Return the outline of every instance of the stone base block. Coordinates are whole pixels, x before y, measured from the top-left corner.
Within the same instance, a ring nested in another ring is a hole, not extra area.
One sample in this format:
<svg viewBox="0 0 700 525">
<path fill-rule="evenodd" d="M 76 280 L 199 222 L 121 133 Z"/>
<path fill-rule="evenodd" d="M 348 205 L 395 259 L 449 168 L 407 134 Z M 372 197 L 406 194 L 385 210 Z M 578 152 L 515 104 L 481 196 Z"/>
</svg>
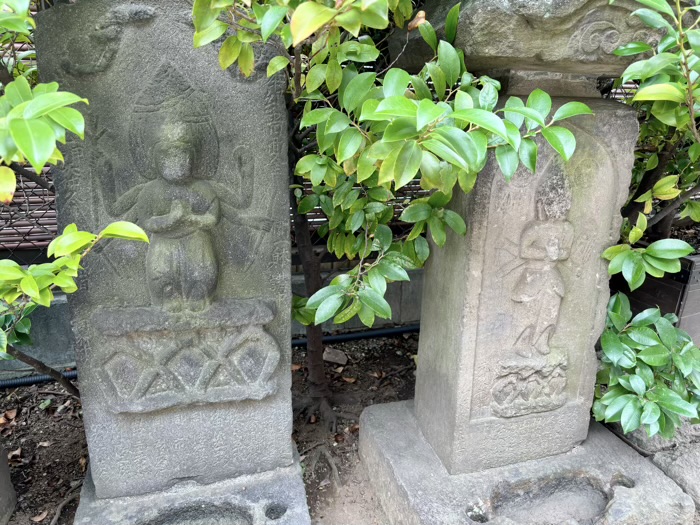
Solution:
<svg viewBox="0 0 700 525">
<path fill-rule="evenodd" d="M 109 499 L 97 499 L 90 474 L 86 479 L 74 525 L 311 525 L 300 467 L 297 463 L 291 467 L 238 478 L 210 485 L 199 485 L 184 481 L 167 491 L 148 495 Z"/>
<path fill-rule="evenodd" d="M 700 443 L 693 443 L 680 445 L 673 449 L 656 453 L 652 458 L 654 463 L 679 485 L 683 488 L 683 490 L 693 498 L 697 507 L 700 508 Z"/>
<path fill-rule="evenodd" d="M 649 461 L 640 456 L 600 425 L 592 424 L 587 440 L 569 453 L 468 474 L 450 475 L 421 432 L 414 415 L 412 401 L 374 406 L 365 410 L 361 418 L 360 452 L 391 525 L 459 525 L 484 523 L 502 525 L 692 525 L 695 507 L 691 498 Z"/>
<path fill-rule="evenodd" d="M 4 450 L 0 448 L 0 525 L 5 525 L 9 522 L 10 518 L 14 511 L 16 504 L 16 495 L 10 479 L 10 474 L 8 465 L 6 460 L 7 456 Z"/>
</svg>

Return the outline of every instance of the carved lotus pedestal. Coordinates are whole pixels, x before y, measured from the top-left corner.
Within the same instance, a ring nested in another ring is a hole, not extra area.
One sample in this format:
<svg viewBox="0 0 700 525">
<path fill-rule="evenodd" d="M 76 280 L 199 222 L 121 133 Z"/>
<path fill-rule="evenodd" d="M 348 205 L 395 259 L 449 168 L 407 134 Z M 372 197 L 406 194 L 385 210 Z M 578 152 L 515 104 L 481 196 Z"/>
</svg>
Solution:
<svg viewBox="0 0 700 525">
<path fill-rule="evenodd" d="M 479 176 L 472 194 L 456 196 L 452 206 L 469 224 L 467 237 L 451 236 L 444 249 L 435 248 L 426 269 L 415 401 L 366 409 L 361 420 L 360 453 L 392 525 L 453 525 L 466 523 L 600 525 L 623 524 L 668 525 L 693 524 L 694 502 L 668 477 L 602 427 L 589 423 L 597 365 L 594 347 L 603 329 L 609 293 L 607 267 L 600 254 L 619 239 L 620 209 L 627 196 L 638 129 L 635 110 L 616 102 L 601 100 L 595 89 L 595 76 L 618 75 L 626 65 L 610 54 L 620 44 L 651 37 L 630 15 L 633 3 L 592 0 L 560 1 L 484 0 L 464 2 L 456 44 L 464 49 L 468 68 L 500 77 L 506 95 L 525 96 L 538 87 L 554 96 L 554 109 L 571 100 L 585 98 L 595 115 L 577 118 L 566 124 L 577 139 L 577 151 L 567 164 L 542 141 L 535 175 L 521 167 L 508 184 L 493 159 Z M 438 12 L 446 4 L 434 2 L 430 7 Z"/>
</svg>

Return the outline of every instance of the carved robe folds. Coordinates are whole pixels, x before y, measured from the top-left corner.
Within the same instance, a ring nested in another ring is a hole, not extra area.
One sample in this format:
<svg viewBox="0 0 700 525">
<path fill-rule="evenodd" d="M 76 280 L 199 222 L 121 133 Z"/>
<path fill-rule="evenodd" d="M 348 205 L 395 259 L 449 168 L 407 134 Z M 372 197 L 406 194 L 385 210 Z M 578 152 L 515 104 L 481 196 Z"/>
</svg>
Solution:
<svg viewBox="0 0 700 525">
<path fill-rule="evenodd" d="M 65 170 L 57 176 L 60 222 L 96 231 L 115 219 L 135 221 L 149 233 L 149 246 L 111 240 L 91 253 L 78 294 L 71 298 L 72 324 L 78 340 L 79 368 L 91 471 L 76 522 L 125 525 L 147 523 L 200 523 L 189 515 L 219 523 L 259 523 L 268 514 L 278 515 L 276 523 L 308 523 L 303 487 L 294 455 L 290 386 L 290 272 L 288 205 L 287 127 L 283 77 L 265 78 L 266 57 L 255 53 L 259 71 L 250 80 L 219 68 L 216 46 L 194 50 L 190 0 L 145 0 L 136 3 L 117 0 L 79 0 L 71 5 L 62 3 L 40 15 L 37 40 L 43 78 L 88 98 L 86 140 L 67 143 Z M 127 496 L 129 504 L 117 503 Z"/>
</svg>

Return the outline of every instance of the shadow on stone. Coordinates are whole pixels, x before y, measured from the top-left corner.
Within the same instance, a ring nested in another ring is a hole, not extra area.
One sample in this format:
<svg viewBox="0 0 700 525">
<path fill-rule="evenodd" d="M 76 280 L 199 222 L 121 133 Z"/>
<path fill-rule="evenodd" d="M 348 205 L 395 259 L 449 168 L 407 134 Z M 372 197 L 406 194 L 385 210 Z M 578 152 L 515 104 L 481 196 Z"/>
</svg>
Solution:
<svg viewBox="0 0 700 525">
<path fill-rule="evenodd" d="M 166 512 L 155 519 L 144 522 L 139 525 L 249 525 L 253 525 L 253 519 L 249 512 L 234 506 L 216 506 L 207 508 L 207 503 L 193 504 L 183 508 L 171 510 Z"/>
</svg>

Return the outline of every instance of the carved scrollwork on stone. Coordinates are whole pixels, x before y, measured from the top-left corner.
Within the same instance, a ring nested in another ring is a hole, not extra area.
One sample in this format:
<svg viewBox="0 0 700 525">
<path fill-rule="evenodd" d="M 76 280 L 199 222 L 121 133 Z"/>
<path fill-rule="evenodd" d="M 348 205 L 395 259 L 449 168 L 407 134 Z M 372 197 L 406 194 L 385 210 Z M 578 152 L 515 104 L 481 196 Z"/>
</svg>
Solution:
<svg viewBox="0 0 700 525">
<path fill-rule="evenodd" d="M 567 365 L 565 360 L 550 364 L 536 360 L 532 360 L 528 362 L 518 362 L 502 364 L 492 388 L 492 402 L 491 407 L 494 414 L 500 417 L 509 418 L 535 413 L 554 410 L 564 405 L 566 401 L 565 390 L 567 382 L 566 370 Z"/>
<path fill-rule="evenodd" d="M 593 62 L 603 55 L 610 55 L 620 46 L 635 41 L 639 41 L 651 43 L 658 40 L 658 36 L 651 31 L 644 28 L 638 18 L 632 15 L 628 8 L 606 7 L 590 11 L 579 24 L 578 28 L 570 40 L 570 47 L 581 57 Z"/>
<path fill-rule="evenodd" d="M 119 50 L 125 27 L 130 24 L 148 22 L 156 16 L 156 11 L 153 7 L 142 5 L 134 5 L 128 4 L 114 7 L 101 19 L 88 35 L 90 46 L 90 51 L 95 56 L 84 62 L 76 62 L 66 61 L 61 64 L 64 71 L 75 76 L 89 75 L 104 72 L 111 66 Z"/>
<path fill-rule="evenodd" d="M 101 309 L 92 317 L 101 334 L 103 351 L 101 374 L 104 387 L 113 407 L 116 412 L 144 413 L 177 406 L 247 400 L 259 400 L 277 392 L 277 382 L 273 376 L 279 363 L 281 352 L 276 340 L 263 328 L 274 316 L 270 308 L 257 301 L 229 301 L 212 308 L 206 316 L 168 314 L 149 308 L 115 309 Z"/>
</svg>

